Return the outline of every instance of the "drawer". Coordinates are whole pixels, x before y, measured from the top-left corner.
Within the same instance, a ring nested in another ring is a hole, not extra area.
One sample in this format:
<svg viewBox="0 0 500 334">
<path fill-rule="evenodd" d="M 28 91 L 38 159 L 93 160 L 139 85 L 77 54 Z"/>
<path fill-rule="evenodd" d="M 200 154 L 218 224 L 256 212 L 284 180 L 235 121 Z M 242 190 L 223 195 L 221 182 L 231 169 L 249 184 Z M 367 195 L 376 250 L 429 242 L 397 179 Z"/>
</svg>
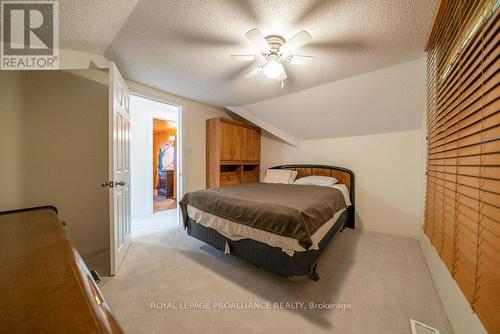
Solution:
<svg viewBox="0 0 500 334">
<path fill-rule="evenodd" d="M 239 184 L 240 182 L 239 178 L 236 172 L 223 172 L 221 173 L 220 174 L 220 186 L 223 186 L 235 184 Z"/>
<path fill-rule="evenodd" d="M 254 183 L 259 181 L 259 177 L 258 172 L 244 172 L 243 175 L 242 179 L 242 183 Z"/>
</svg>

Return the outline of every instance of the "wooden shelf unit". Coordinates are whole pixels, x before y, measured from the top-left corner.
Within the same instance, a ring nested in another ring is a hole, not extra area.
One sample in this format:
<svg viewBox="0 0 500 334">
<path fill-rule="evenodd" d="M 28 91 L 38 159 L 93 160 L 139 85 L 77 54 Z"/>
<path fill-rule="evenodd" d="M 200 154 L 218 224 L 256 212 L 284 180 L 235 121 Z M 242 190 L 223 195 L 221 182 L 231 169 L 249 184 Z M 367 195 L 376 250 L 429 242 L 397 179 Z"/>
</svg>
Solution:
<svg viewBox="0 0 500 334">
<path fill-rule="evenodd" d="M 206 121 L 206 184 L 207 188 L 216 188 L 221 186 L 244 183 L 259 182 L 260 164 L 260 129 L 256 127 L 231 120 L 223 118 L 214 118 Z"/>
</svg>

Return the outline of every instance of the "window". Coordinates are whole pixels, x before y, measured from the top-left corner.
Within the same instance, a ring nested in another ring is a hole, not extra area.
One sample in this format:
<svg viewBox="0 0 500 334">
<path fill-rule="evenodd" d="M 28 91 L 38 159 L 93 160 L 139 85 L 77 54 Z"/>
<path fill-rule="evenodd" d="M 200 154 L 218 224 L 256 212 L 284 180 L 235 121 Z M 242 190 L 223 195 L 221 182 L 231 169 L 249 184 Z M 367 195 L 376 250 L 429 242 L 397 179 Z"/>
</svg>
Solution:
<svg viewBox="0 0 500 334">
<path fill-rule="evenodd" d="M 425 222 L 425 232 L 438 252 L 467 299 L 489 332 L 500 332 L 500 244 L 500 117 L 499 29 L 499 1 L 463 1 L 443 1 L 427 48 L 427 176 Z"/>
</svg>

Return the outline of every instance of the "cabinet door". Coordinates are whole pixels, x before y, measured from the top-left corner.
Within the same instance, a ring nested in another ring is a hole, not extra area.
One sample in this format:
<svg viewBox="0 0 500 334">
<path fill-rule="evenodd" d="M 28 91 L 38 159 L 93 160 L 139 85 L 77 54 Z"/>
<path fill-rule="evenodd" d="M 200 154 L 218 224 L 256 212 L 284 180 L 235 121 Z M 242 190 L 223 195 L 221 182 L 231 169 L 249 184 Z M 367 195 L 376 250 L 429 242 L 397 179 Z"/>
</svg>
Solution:
<svg viewBox="0 0 500 334">
<path fill-rule="evenodd" d="M 233 161 L 243 160 L 242 145 L 244 133 L 244 128 L 240 126 L 233 124 L 229 123 L 221 122 L 221 156 L 220 160 Z"/>
<path fill-rule="evenodd" d="M 234 140 L 233 125 L 225 122 L 220 122 L 220 130 L 221 142 L 220 140 L 221 145 L 220 160 L 234 160 L 234 153 L 233 142 Z"/>
<path fill-rule="evenodd" d="M 242 152 L 244 152 L 244 156 L 243 160 L 252 161 L 260 160 L 260 134 L 257 130 L 250 128 L 245 128 L 244 133 L 245 133 L 244 138 L 244 144 L 242 148 Z"/>
<path fill-rule="evenodd" d="M 242 146 L 244 146 L 244 132 L 245 128 L 237 125 L 232 125 L 232 149 L 233 151 L 232 160 L 243 160 L 244 158 L 244 151 L 242 150 Z"/>
</svg>

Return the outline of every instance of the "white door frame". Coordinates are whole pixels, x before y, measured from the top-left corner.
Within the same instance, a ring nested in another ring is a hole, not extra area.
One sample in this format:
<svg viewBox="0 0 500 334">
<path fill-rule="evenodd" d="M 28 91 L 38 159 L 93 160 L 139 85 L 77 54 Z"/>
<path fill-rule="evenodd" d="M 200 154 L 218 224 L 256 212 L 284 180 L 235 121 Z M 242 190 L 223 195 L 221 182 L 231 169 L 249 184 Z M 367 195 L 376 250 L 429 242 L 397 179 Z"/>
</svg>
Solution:
<svg viewBox="0 0 500 334">
<path fill-rule="evenodd" d="M 176 150 L 176 192 L 177 196 L 176 200 L 179 201 L 184 194 L 183 161 L 184 163 L 183 152 L 183 141 L 184 137 L 183 128 L 185 113 L 185 105 L 182 103 L 176 103 L 171 101 L 166 98 L 129 87 L 131 95 L 155 101 L 176 107 L 178 109 L 177 116 L 177 127 Z M 148 200 L 148 211 L 153 214 L 153 200 L 152 196 L 153 192 L 153 139 L 153 127 L 152 122 L 153 118 L 162 119 L 161 115 L 156 114 L 154 115 L 150 112 L 148 116 L 148 160 L 149 162 L 148 191 L 151 195 Z M 178 211 L 178 224 L 181 225 L 181 216 Z"/>
</svg>

